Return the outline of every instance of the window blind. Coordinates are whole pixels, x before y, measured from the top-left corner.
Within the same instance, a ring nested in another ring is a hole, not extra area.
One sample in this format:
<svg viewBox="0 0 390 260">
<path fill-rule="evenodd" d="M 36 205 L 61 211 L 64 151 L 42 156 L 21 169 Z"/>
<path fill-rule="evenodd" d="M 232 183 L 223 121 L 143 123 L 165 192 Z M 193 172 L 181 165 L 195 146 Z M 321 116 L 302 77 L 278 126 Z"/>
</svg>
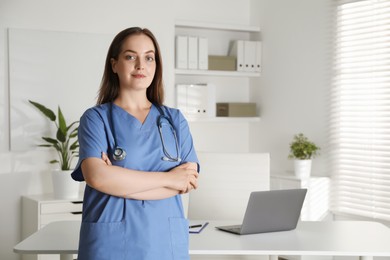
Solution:
<svg viewBox="0 0 390 260">
<path fill-rule="evenodd" d="M 335 17 L 335 37 L 334 46 L 333 81 L 330 98 L 330 145 L 332 178 L 334 182 L 334 188 L 332 198 L 332 209 L 337 212 L 351 214 L 370 218 L 390 221 L 390 0 L 367 0 L 363 1 L 337 1 Z"/>
</svg>

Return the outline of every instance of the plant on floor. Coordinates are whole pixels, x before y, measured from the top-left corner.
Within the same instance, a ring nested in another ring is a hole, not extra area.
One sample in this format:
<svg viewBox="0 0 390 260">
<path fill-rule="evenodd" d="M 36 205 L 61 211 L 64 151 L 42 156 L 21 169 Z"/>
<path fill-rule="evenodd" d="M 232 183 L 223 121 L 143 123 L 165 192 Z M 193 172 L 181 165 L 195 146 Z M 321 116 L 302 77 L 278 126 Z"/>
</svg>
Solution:
<svg viewBox="0 0 390 260">
<path fill-rule="evenodd" d="M 293 141 L 290 144 L 290 153 L 288 157 L 291 159 L 306 160 L 312 159 L 313 158 L 319 154 L 320 147 L 308 140 L 308 138 L 301 133 L 294 135 Z"/>
<path fill-rule="evenodd" d="M 59 160 L 53 160 L 49 162 L 53 164 L 57 162 L 60 166 L 61 170 L 70 170 L 72 160 L 76 157 L 78 157 L 78 150 L 79 146 L 78 141 L 78 125 L 79 121 L 72 122 L 71 124 L 67 125 L 63 113 L 58 105 L 58 116 L 53 111 L 41 104 L 30 100 L 28 101 L 37 108 L 44 115 L 51 121 L 54 123 L 57 129 L 55 137 L 41 137 L 47 143 L 38 146 L 43 147 L 53 148 L 57 151 Z"/>
</svg>

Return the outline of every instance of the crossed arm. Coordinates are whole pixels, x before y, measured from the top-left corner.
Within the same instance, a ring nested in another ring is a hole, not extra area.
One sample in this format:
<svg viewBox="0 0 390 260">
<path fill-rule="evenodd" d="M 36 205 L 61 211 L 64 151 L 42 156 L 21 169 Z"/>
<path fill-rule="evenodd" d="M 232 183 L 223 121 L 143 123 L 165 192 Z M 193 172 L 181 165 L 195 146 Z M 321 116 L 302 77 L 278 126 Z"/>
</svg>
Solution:
<svg viewBox="0 0 390 260">
<path fill-rule="evenodd" d="M 96 158 L 88 158 L 83 161 L 81 165 L 84 178 L 87 184 L 93 188 L 102 192 L 115 196 L 143 200 L 153 200 L 162 199 L 189 192 L 198 187 L 198 175 L 196 163 L 186 163 L 178 166 L 167 172 L 149 172 L 132 170 L 112 165 L 106 154 L 102 153 L 102 159 Z"/>
</svg>

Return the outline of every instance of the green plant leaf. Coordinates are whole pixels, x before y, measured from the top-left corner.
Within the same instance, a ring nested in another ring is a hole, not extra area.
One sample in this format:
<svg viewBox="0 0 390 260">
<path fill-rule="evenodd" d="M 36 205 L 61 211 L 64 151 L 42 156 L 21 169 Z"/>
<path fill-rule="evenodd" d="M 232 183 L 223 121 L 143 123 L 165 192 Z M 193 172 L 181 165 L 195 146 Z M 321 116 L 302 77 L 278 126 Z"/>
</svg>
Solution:
<svg viewBox="0 0 390 260">
<path fill-rule="evenodd" d="M 36 102 L 29 100 L 29 102 L 42 112 L 42 113 L 52 121 L 54 121 L 56 120 L 56 116 L 54 112 L 48 108 Z"/>
<path fill-rule="evenodd" d="M 74 143 L 72 143 L 69 149 L 73 151 L 74 150 L 78 148 L 79 147 L 77 139 Z"/>
<path fill-rule="evenodd" d="M 295 135 L 293 139 L 292 143 L 290 143 L 290 153 L 288 157 L 291 159 L 296 159 L 305 160 L 314 158 L 317 155 L 320 148 L 312 142 L 308 140 L 308 138 L 301 133 L 300 133 L 296 135 Z"/>
<path fill-rule="evenodd" d="M 29 102 L 39 109 L 39 110 L 55 124 L 57 130 L 56 133 L 55 138 L 49 137 L 42 137 L 43 140 L 47 142 L 47 144 L 38 145 L 42 147 L 53 148 L 57 151 L 58 159 L 50 161 L 50 163 L 58 163 L 61 169 L 66 170 L 70 169 L 72 159 L 79 155 L 78 147 L 79 149 L 78 136 L 78 125 L 79 121 L 72 122 L 69 126 L 66 125 L 66 121 L 59 105 L 58 107 L 58 115 L 55 115 L 53 111 L 38 103 L 29 100 Z M 72 139 L 73 139 L 72 144 L 70 145 Z"/>
<path fill-rule="evenodd" d="M 76 121 L 72 123 L 67 127 L 68 132 L 70 128 L 76 124 L 80 122 L 78 121 Z M 71 132 L 78 131 L 78 127 L 77 127 Z"/>
<path fill-rule="evenodd" d="M 41 138 L 47 142 L 51 143 L 52 144 L 56 144 L 59 142 L 57 140 L 49 137 L 43 137 Z"/>
<path fill-rule="evenodd" d="M 37 146 L 42 147 L 52 147 L 54 145 L 50 145 L 46 144 L 48 145 L 42 144 Z"/>
<path fill-rule="evenodd" d="M 66 133 L 64 133 L 59 127 L 57 131 L 56 137 L 60 142 L 64 143 L 66 140 Z"/>
<path fill-rule="evenodd" d="M 57 140 L 57 143 L 52 146 L 59 152 L 62 153 L 63 149 L 61 147 L 59 142 Z"/>
<path fill-rule="evenodd" d="M 65 119 L 61 110 L 59 106 L 58 109 L 58 122 L 59 128 L 62 133 L 62 134 L 66 139 L 67 132 L 67 128 Z M 60 141 L 63 142 L 65 141 Z"/>
</svg>

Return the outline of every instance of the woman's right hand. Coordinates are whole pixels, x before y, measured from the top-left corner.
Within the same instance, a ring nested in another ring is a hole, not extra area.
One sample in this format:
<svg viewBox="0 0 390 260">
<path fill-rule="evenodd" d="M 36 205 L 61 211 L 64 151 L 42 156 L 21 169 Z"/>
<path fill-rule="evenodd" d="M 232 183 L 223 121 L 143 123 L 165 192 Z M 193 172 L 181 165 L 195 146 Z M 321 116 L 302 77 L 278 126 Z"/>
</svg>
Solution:
<svg viewBox="0 0 390 260">
<path fill-rule="evenodd" d="M 177 190 L 181 193 L 187 193 L 193 189 L 196 189 L 198 186 L 198 177 L 199 175 L 197 171 L 197 165 L 194 163 L 185 163 L 183 164 L 178 166 L 172 169 L 168 172 L 170 180 L 170 183 L 169 188 Z"/>
<path fill-rule="evenodd" d="M 112 164 L 107 154 L 103 152 L 102 153 L 102 160 L 107 164 L 105 165 L 111 166 Z"/>
</svg>

